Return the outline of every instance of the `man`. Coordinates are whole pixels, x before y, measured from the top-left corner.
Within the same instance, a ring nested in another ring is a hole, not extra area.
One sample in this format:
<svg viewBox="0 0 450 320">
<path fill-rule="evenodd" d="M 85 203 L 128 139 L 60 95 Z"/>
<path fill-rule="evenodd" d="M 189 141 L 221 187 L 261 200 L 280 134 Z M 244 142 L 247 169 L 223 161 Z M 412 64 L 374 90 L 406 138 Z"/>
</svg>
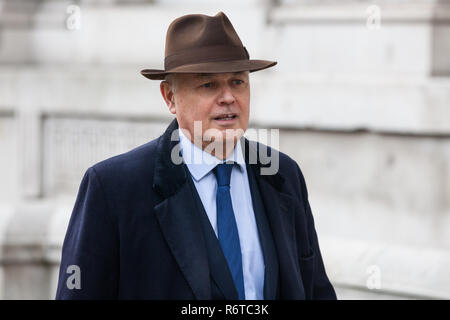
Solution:
<svg viewBox="0 0 450 320">
<path fill-rule="evenodd" d="M 172 22 L 167 32 L 164 70 L 146 69 L 141 72 L 147 79 L 162 80 L 160 90 L 170 112 L 176 116 L 162 136 L 129 152 L 101 162 L 88 169 L 82 181 L 64 242 L 57 294 L 57 299 L 336 299 L 336 294 L 325 273 L 303 175 L 295 161 L 284 154 L 243 138 L 249 119 L 250 90 L 249 73 L 273 66 L 276 62 L 251 59 L 228 18 L 221 12 L 214 16 L 194 14 L 181 17 Z M 266 171 L 276 163 L 275 172 Z"/>
</svg>

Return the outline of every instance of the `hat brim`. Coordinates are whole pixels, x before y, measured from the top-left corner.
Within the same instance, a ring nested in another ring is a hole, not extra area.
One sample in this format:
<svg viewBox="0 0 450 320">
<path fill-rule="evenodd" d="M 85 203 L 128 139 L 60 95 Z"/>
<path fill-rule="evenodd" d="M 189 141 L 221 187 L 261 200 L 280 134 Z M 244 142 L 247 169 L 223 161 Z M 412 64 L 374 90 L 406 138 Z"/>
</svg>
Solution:
<svg viewBox="0 0 450 320">
<path fill-rule="evenodd" d="M 152 80 L 163 80 L 167 74 L 176 73 L 217 73 L 234 72 L 247 71 L 252 72 L 262 70 L 273 66 L 277 64 L 277 61 L 258 60 L 231 60 L 233 61 L 207 62 L 180 66 L 169 70 L 147 69 L 142 70 L 141 74 L 145 77 Z"/>
</svg>

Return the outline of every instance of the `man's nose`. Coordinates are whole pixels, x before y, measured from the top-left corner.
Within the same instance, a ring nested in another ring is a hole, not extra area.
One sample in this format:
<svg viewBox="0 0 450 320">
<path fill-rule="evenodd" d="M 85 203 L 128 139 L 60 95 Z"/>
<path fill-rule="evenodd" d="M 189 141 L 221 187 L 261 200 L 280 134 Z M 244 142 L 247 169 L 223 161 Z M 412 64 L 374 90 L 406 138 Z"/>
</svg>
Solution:
<svg viewBox="0 0 450 320">
<path fill-rule="evenodd" d="M 219 105 L 227 105 L 231 104 L 235 102 L 235 98 L 231 90 L 228 86 L 225 86 L 221 91 L 218 101 Z"/>
</svg>

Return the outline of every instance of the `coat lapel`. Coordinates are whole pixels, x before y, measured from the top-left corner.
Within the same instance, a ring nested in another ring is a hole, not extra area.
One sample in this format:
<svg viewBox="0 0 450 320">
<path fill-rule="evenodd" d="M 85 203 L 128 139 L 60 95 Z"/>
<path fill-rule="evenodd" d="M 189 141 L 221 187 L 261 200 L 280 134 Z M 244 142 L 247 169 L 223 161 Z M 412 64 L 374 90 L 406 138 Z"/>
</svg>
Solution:
<svg viewBox="0 0 450 320">
<path fill-rule="evenodd" d="M 211 295 L 211 291 L 209 273 L 209 268 L 203 234 L 190 190 L 186 184 L 180 188 L 179 192 L 155 206 L 154 210 L 165 238 L 182 272 L 193 291 L 196 298 L 200 300 L 210 299 Z"/>
<path fill-rule="evenodd" d="M 157 149 L 153 188 L 159 193 L 163 200 L 153 208 L 160 225 L 163 234 L 185 278 L 189 284 L 196 298 L 200 300 L 211 299 L 211 287 L 207 254 L 204 238 L 194 201 L 189 186 L 186 182 L 187 175 L 179 158 L 172 161 L 171 156 L 175 157 L 179 156 L 178 132 L 174 131 L 179 127 L 175 119 L 169 126 L 166 131 L 159 139 Z"/>
<path fill-rule="evenodd" d="M 201 217 L 203 232 L 205 237 L 211 276 L 217 287 L 220 291 L 223 298 L 230 300 L 238 300 L 238 294 L 234 284 L 232 276 L 227 265 L 226 259 L 224 255 L 217 237 L 205 211 L 202 203 L 194 184 L 190 178 L 189 185 L 191 189 L 191 193 L 196 202 L 197 206 L 196 208 Z"/>
<path fill-rule="evenodd" d="M 264 299 L 268 300 L 272 300 L 276 299 L 277 289 L 278 285 L 279 271 L 278 260 L 272 233 L 268 220 L 266 211 L 264 207 L 260 192 L 255 178 L 255 174 L 252 167 L 247 164 L 247 170 L 252 199 L 253 209 L 255 216 L 255 218 L 258 228 L 259 237 L 264 258 L 265 269 L 264 270 Z"/>
<path fill-rule="evenodd" d="M 283 192 L 284 177 L 278 172 L 272 175 L 264 175 L 262 169 L 271 165 L 272 157 L 277 157 L 278 155 L 276 150 L 269 148 L 261 150 L 261 144 L 242 138 L 243 153 L 247 163 L 249 163 L 257 182 L 262 200 L 272 233 L 278 257 L 279 269 L 279 277 L 280 299 L 304 299 L 305 295 L 304 293 L 302 280 L 300 276 L 295 232 L 294 201 L 291 195 Z M 274 288 L 266 294 L 272 297 Z M 276 284 L 275 279 L 269 279 L 272 285 Z"/>
<path fill-rule="evenodd" d="M 295 226 L 293 200 L 291 196 L 277 191 L 266 179 L 262 178 L 259 183 L 261 194 L 273 235 L 276 248 L 278 254 L 281 295 L 281 299 L 304 299 L 305 295 L 304 293 L 302 280 L 300 276 L 295 236 Z"/>
</svg>

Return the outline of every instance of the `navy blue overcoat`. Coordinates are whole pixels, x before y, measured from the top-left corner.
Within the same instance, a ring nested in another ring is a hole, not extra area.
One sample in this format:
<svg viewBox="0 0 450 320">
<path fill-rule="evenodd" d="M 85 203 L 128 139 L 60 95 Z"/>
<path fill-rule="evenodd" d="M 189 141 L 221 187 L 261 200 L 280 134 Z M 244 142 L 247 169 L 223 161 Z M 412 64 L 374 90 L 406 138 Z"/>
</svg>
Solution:
<svg viewBox="0 0 450 320">
<path fill-rule="evenodd" d="M 179 151 L 177 136 L 178 123 L 175 118 L 159 138 L 128 152 L 101 162 L 88 169 L 82 180 L 63 245 L 58 285 L 56 295 L 58 299 L 237 299 L 237 293 L 233 285 L 232 278 L 214 232 L 208 221 L 185 164 L 171 161 L 171 153 Z M 265 146 L 242 137 L 241 141 L 247 166 L 254 207 L 265 264 L 264 299 L 336 299 L 335 291 L 325 272 L 304 178 L 298 164 L 285 154 L 270 148 L 261 153 Z M 261 170 L 274 165 L 268 160 L 278 158 L 279 163 L 277 174 L 265 175 Z"/>
</svg>

